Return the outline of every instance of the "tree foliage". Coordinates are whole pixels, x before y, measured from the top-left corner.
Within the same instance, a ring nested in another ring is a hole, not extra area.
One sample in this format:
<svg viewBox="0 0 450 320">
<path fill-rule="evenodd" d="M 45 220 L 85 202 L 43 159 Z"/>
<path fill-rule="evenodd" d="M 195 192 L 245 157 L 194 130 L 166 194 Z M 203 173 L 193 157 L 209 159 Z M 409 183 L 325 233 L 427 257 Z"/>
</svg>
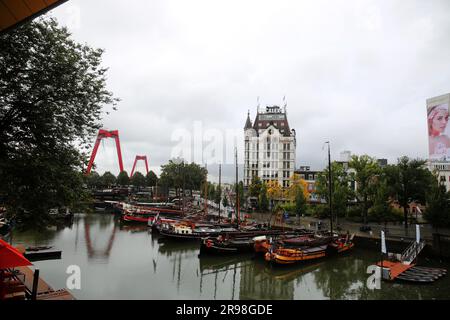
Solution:
<svg viewBox="0 0 450 320">
<path fill-rule="evenodd" d="M 117 184 L 120 186 L 126 186 L 130 185 L 130 179 L 127 172 L 126 171 L 121 171 L 117 177 Z"/>
<path fill-rule="evenodd" d="M 271 201 L 282 198 L 283 195 L 283 191 L 278 181 L 279 180 L 269 180 L 267 184 L 267 195 L 268 197 Z"/>
<path fill-rule="evenodd" d="M 206 180 L 207 172 L 206 168 L 201 167 L 197 164 L 193 163 L 187 164 L 183 163 L 185 162 L 177 163 L 171 159 L 167 164 L 161 166 L 161 172 L 159 182 L 162 186 L 165 186 L 171 188 L 183 188 L 193 190 L 200 190 L 203 183 Z"/>
<path fill-rule="evenodd" d="M 285 193 L 285 198 L 291 200 L 297 199 L 297 195 L 300 190 L 303 194 L 303 198 L 308 199 L 310 195 L 310 193 L 308 190 L 308 186 L 307 182 L 303 179 L 301 179 L 299 174 L 295 174 L 290 178 L 290 182 L 289 187 L 286 188 Z"/>
<path fill-rule="evenodd" d="M 152 187 L 156 186 L 157 182 L 158 182 L 158 178 L 156 174 L 153 171 L 149 171 L 146 176 L 146 185 L 150 187 Z"/>
<path fill-rule="evenodd" d="M 404 214 L 404 219 L 405 227 L 407 227 L 408 209 L 411 202 L 426 204 L 426 194 L 434 178 L 429 170 L 425 166 L 426 162 L 425 160 L 411 159 L 405 156 L 398 159 L 398 163 L 395 165 L 386 166 L 385 170 L 390 196 L 403 208 Z"/>
<path fill-rule="evenodd" d="M 58 26 L 54 19 L 40 19 L 25 24 L 0 36 L 0 182 L 0 193 L 5 195 L 5 203 L 9 211 L 19 216 L 23 215 L 26 220 L 45 221 L 50 208 L 61 206 L 70 206 L 83 197 L 81 172 L 88 159 L 85 150 L 89 149 L 89 142 L 100 127 L 101 110 L 104 105 L 113 105 L 116 101 L 110 92 L 106 90 L 106 69 L 101 66 L 102 50 L 79 44 L 72 40 L 66 28 Z"/>
<path fill-rule="evenodd" d="M 89 175 L 85 176 L 84 177 L 86 183 L 89 188 L 92 189 L 100 188 L 102 186 L 102 182 L 101 177 L 97 172 L 93 171 L 91 171 L 91 172 Z"/>
<path fill-rule="evenodd" d="M 378 179 L 375 193 L 373 197 L 373 206 L 369 210 L 369 215 L 372 220 L 377 220 L 378 222 L 382 222 L 397 221 L 399 216 L 395 213 L 399 209 L 394 209 L 392 205 L 392 200 L 390 197 L 389 186 L 385 174 L 381 174 Z"/>
<path fill-rule="evenodd" d="M 348 203 L 354 196 L 354 195 L 350 186 L 350 177 L 349 175 L 341 163 L 332 162 L 332 206 L 333 214 L 340 216 L 345 216 L 346 214 Z M 316 185 L 316 192 L 320 198 L 325 200 L 328 204 L 329 200 L 329 169 L 328 166 L 325 170 L 319 173 L 317 178 Z"/>
<path fill-rule="evenodd" d="M 248 190 L 250 198 L 251 197 L 255 197 L 259 198 L 261 192 L 262 184 L 261 179 L 257 176 L 253 176 L 251 182 L 249 186 L 249 190 Z"/>
<path fill-rule="evenodd" d="M 358 202 L 361 206 L 364 222 L 366 225 L 367 221 L 368 211 L 371 205 L 371 200 L 375 190 L 374 186 L 376 185 L 376 178 L 380 171 L 380 167 L 376 159 L 367 155 L 358 156 L 353 154 L 349 163 L 349 167 L 355 171 L 352 175 L 353 180 L 357 183 L 356 193 L 356 197 Z"/>
<path fill-rule="evenodd" d="M 296 190 L 295 201 L 295 211 L 297 215 L 305 214 L 307 210 L 307 198 L 305 197 L 305 193 L 303 189 L 304 188 L 303 186 L 299 186 Z"/>
<path fill-rule="evenodd" d="M 445 185 L 436 182 L 431 185 L 430 189 L 427 195 L 427 207 L 424 213 L 425 219 L 432 224 L 432 226 L 436 229 L 440 227 L 446 228 L 450 227 L 450 193 L 446 191 Z"/>
<path fill-rule="evenodd" d="M 116 184 L 117 179 L 116 178 L 111 172 L 107 171 L 102 175 L 101 179 L 102 185 L 102 186 L 107 187 L 111 187 Z"/>
<path fill-rule="evenodd" d="M 146 180 L 145 176 L 141 173 L 136 171 L 130 179 L 130 183 L 135 187 L 144 187 L 146 184 Z"/>
<path fill-rule="evenodd" d="M 267 211 L 269 206 L 269 200 L 267 194 L 267 187 L 266 183 L 263 182 L 261 188 L 261 190 L 259 198 L 259 209 L 262 211 Z"/>
</svg>

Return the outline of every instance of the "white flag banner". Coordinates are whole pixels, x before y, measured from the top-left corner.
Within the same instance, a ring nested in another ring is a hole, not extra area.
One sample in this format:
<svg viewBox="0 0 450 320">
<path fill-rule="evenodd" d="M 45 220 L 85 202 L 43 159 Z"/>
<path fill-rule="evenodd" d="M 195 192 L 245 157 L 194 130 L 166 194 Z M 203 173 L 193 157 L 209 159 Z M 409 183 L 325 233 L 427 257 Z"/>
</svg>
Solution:
<svg viewBox="0 0 450 320">
<path fill-rule="evenodd" d="M 420 227 L 417 223 L 416 225 L 416 242 L 419 243 L 420 243 Z"/>
<path fill-rule="evenodd" d="M 387 253 L 386 245 L 385 236 L 385 232 L 383 231 L 381 231 L 381 249 L 382 253 L 388 254 Z"/>
</svg>

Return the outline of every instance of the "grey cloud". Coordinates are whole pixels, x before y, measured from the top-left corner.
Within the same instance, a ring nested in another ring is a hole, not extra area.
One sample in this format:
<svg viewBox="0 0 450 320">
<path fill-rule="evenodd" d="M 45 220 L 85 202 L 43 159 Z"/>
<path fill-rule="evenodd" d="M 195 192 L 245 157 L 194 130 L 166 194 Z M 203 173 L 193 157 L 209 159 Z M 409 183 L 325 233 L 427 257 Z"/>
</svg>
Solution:
<svg viewBox="0 0 450 320">
<path fill-rule="evenodd" d="M 395 160 L 402 155 L 425 158 L 427 154 L 427 141 L 425 100 L 429 97 L 449 92 L 450 68 L 450 45 L 447 40 L 450 29 L 450 2 L 443 0 L 421 1 L 320 0 L 316 1 L 218 1 L 204 0 L 132 1 L 91 1 L 73 0 L 51 11 L 63 23 L 67 22 L 66 7 L 70 5 L 81 9 L 80 27 L 71 29 L 76 40 L 105 49 L 104 64 L 109 67 L 108 85 L 121 100 L 118 111 L 104 118 L 105 127 L 121 130 L 123 150 L 128 162 L 132 162 L 135 154 L 150 154 L 152 166 L 159 166 L 169 159 L 172 146 L 171 135 L 177 128 L 192 128 L 194 121 L 202 121 L 203 127 L 223 130 L 243 127 L 248 108 L 253 119 L 256 111 L 256 97 L 260 96 L 261 105 L 282 104 L 283 95 L 287 96 L 290 127 L 296 129 L 298 142 L 297 163 L 320 169 L 326 165 L 326 152 L 322 149 L 323 141 L 332 140 L 333 158 L 339 158 L 339 151 L 346 150 Z M 234 180 L 232 168 L 224 171 L 230 182 Z"/>
</svg>

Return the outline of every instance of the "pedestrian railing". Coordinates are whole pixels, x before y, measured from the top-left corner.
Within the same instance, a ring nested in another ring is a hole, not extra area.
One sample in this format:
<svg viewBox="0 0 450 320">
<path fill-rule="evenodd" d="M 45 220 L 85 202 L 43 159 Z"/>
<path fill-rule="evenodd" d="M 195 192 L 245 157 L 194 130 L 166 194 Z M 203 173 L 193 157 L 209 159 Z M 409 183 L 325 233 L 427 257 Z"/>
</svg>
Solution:
<svg viewBox="0 0 450 320">
<path fill-rule="evenodd" d="M 414 240 L 402 254 L 401 257 L 401 262 L 408 265 L 412 263 L 417 257 L 420 252 L 422 251 L 425 246 L 425 241 L 420 241 L 422 242 L 418 243 Z"/>
</svg>

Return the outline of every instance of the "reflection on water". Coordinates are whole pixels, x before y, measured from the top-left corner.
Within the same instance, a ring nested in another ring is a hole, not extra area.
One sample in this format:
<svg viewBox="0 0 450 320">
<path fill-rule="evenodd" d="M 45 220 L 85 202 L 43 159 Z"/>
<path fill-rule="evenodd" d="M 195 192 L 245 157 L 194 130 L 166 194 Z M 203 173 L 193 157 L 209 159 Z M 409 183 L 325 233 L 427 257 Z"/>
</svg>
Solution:
<svg viewBox="0 0 450 320">
<path fill-rule="evenodd" d="M 365 269 L 379 259 L 378 253 L 356 249 L 350 254 L 295 266 L 281 267 L 272 267 L 266 264 L 261 257 L 256 257 L 252 254 L 216 257 L 198 257 L 199 247 L 198 242 L 181 242 L 166 240 L 148 232 L 147 227 L 124 225 L 113 215 L 102 214 L 80 215 L 75 216 L 73 223 L 69 226 L 49 229 L 44 232 L 27 231 L 13 234 L 13 243 L 27 246 L 49 245 L 63 251 L 61 260 L 43 261 L 34 263 L 40 269 L 42 277 L 56 288 L 66 287 L 67 267 L 74 264 L 81 267 L 82 285 L 81 290 L 72 290 L 73 294 L 80 299 L 269 299 L 434 299 L 448 299 L 450 295 L 450 279 L 446 277 L 432 285 L 416 285 L 396 283 L 383 283 L 383 290 L 370 290 L 366 288 L 367 275 Z M 450 267 L 433 262 L 432 266 Z"/>
</svg>

